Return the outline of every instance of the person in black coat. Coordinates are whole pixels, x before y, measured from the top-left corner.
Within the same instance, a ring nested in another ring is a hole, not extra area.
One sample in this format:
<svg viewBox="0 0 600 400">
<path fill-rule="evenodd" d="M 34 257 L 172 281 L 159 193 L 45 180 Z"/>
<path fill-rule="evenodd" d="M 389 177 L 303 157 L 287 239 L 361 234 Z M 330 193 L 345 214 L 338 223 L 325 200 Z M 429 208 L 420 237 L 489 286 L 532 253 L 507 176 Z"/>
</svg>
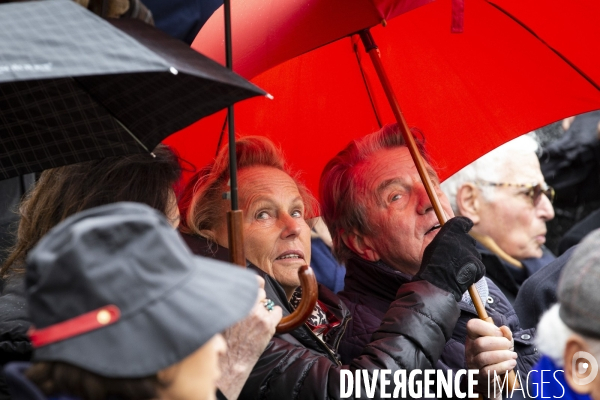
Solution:
<svg viewBox="0 0 600 400">
<path fill-rule="evenodd" d="M 578 246 L 573 246 L 552 262 L 543 269 L 534 274 L 524 282 L 515 301 L 514 306 L 520 321 L 523 328 L 535 328 L 543 315 L 550 307 L 558 301 L 557 296 L 557 289 L 559 278 L 564 267 Z"/>
<path fill-rule="evenodd" d="M 383 311 L 389 306 L 395 292 L 402 289 L 421 274 L 420 265 L 436 264 L 449 270 L 466 262 L 482 264 L 473 239 L 467 234 L 473 223 L 465 217 L 452 218 L 441 228 L 431 203 L 398 127 L 394 124 L 386 126 L 379 131 L 353 141 L 327 164 L 321 176 L 320 191 L 324 219 L 333 237 L 334 249 L 339 260 L 345 263 L 347 270 L 345 288 L 340 295 L 350 307 L 354 317 L 341 344 L 342 360 L 354 357 L 381 321 Z M 461 315 L 436 367 L 441 370 L 478 369 L 480 377 L 487 377 L 487 371 L 496 371 L 499 375 L 517 366 L 524 373 L 533 365 L 535 350 L 530 341 L 532 332 L 521 332 L 513 308 L 491 281 L 483 279 L 477 282 L 478 292 L 495 323 L 506 326 L 499 328 L 479 320 L 469 296 L 462 292 L 457 294 Z M 425 164 L 446 216 L 453 217 L 452 209 L 440 188 L 437 175 L 430 165 Z M 450 231 L 456 232 L 455 243 L 436 256 L 429 252 L 429 247 Z M 483 379 L 477 390 L 487 394 L 488 381 Z M 512 338 L 519 357 L 512 350 Z M 421 153 L 427 161 L 424 149 L 420 144 Z"/>
<path fill-rule="evenodd" d="M 567 250 L 576 245 L 586 236 L 594 230 L 600 228 L 600 210 L 596 210 L 574 225 L 564 234 L 559 243 L 558 248 L 558 254 L 560 255 L 566 252 Z"/>
<path fill-rule="evenodd" d="M 31 359 L 32 349 L 27 333 L 30 326 L 24 291 L 25 261 L 28 253 L 47 232 L 61 221 L 70 215 L 87 208 L 122 200 L 143 202 L 169 215 L 174 223 L 178 223 L 179 217 L 175 196 L 171 187 L 180 176 L 180 168 L 176 155 L 165 146 L 161 145 L 153 151 L 157 158 L 152 158 L 145 154 L 115 157 L 66 166 L 44 171 L 18 207 L 20 220 L 14 242 L 0 271 L 0 277 L 3 282 L 0 298 L 0 366 L 12 361 L 23 361 Z M 3 388 L 0 372 L 0 399 L 8 398 L 8 393 L 2 394 Z"/>
<path fill-rule="evenodd" d="M 372 374 L 374 370 L 387 369 L 392 371 L 420 369 L 429 369 L 434 365 L 451 333 L 459 313 L 456 296 L 483 273 L 482 265 L 458 264 L 452 269 L 433 262 L 425 265 L 417 278 L 397 291 L 381 322 L 357 357 L 346 362 L 339 359 L 338 346 L 345 337 L 353 316 L 344 302 L 324 286 L 319 286 L 317 305 L 306 323 L 289 333 L 275 335 L 260 358 L 242 390 L 240 399 L 320 399 L 339 398 L 342 392 L 341 375 L 344 370 L 354 371 L 365 370 Z M 302 265 L 309 264 L 311 255 L 309 219 L 315 215 L 316 207 L 314 200 L 303 185 L 293 178 L 273 143 L 261 137 L 245 137 L 236 142 L 240 202 L 243 212 L 244 253 L 251 267 L 261 272 L 265 279 L 267 296 L 282 307 L 285 316 L 293 311 L 302 295 L 297 271 Z M 228 189 L 228 153 L 225 147 L 213 162 L 200 170 L 188 183 L 180 202 L 180 208 L 183 218 L 181 229 L 192 250 L 201 255 L 223 256 L 222 248 L 228 244 L 225 213 L 230 208 L 226 193 Z M 461 237 L 468 237 L 451 229 L 430 250 L 438 259 Z M 381 385 L 376 385 L 374 396 L 382 399 Z M 394 389 L 392 382 L 388 394 Z"/>
<path fill-rule="evenodd" d="M 32 347 L 27 334 L 30 324 L 24 294 L 24 267 L 27 254 L 48 231 L 70 215 L 92 207 L 122 201 L 130 201 L 144 203 L 165 214 L 175 229 L 179 223 L 179 211 L 173 186 L 180 177 L 181 169 L 177 155 L 168 146 L 160 145 L 153 150 L 154 158 L 145 153 L 115 157 L 75 164 L 44 171 L 39 180 L 20 205 L 21 218 L 15 244 L 1 271 L 5 284 L 0 297 L 0 358 L 2 364 L 12 361 L 31 359 Z M 236 397 L 247 375 L 274 332 L 275 326 L 281 317 L 281 311 L 278 307 L 271 313 L 260 313 L 265 310 L 260 307 L 254 309 L 248 318 L 229 329 L 251 331 L 252 335 L 246 340 L 234 342 L 228 339 L 228 347 L 233 350 L 227 355 L 224 377 L 219 383 L 220 390 L 232 399 Z"/>
</svg>

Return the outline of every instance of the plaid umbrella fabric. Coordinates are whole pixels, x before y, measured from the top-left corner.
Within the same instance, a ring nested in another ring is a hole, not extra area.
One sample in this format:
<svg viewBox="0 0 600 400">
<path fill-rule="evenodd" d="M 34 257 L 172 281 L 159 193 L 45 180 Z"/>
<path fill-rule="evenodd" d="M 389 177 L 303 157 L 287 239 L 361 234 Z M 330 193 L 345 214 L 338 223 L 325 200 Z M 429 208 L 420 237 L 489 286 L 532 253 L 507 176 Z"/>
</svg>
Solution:
<svg viewBox="0 0 600 400">
<path fill-rule="evenodd" d="M 135 20 L 117 20 L 109 23 L 69 0 L 0 4 L 0 179 L 68 164 L 128 153 L 150 151 L 164 138 L 202 118 L 240 100 L 259 95 L 265 95 L 264 91 L 158 30 Z"/>
</svg>

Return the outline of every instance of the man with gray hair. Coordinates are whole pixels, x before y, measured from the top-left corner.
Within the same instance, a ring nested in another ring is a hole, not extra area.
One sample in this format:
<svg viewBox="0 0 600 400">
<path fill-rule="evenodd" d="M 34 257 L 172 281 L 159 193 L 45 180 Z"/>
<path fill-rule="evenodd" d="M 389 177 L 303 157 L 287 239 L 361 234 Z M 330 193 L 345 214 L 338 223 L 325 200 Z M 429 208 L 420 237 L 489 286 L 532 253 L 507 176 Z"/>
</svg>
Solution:
<svg viewBox="0 0 600 400">
<path fill-rule="evenodd" d="M 442 189 L 448 197 L 455 214 L 467 217 L 473 221 L 472 234 L 480 241 L 477 245 L 486 268 L 486 275 L 497 285 L 512 304 L 523 281 L 535 272 L 552 261 L 555 257 L 544 246 L 546 238 L 546 222 L 554 217 L 554 212 L 551 202 L 555 192 L 545 183 L 536 154 L 538 145 L 535 139 L 528 135 L 523 135 L 497 148 L 465 167 L 441 184 Z"/>
<path fill-rule="evenodd" d="M 346 265 L 345 289 L 339 294 L 351 310 L 353 318 L 348 325 L 339 350 L 343 363 L 354 358 L 369 341 L 373 332 L 380 327 L 384 315 L 401 286 L 412 281 L 419 273 L 421 264 L 431 263 L 428 245 L 435 242 L 448 227 L 462 226 L 462 232 L 456 234 L 457 240 L 436 262 L 450 270 L 452 265 L 466 253 L 473 252 L 480 263 L 474 240 L 466 234 L 473 224 L 468 219 L 461 217 L 451 219 L 441 228 L 407 147 L 396 125 L 388 125 L 379 131 L 353 141 L 326 165 L 321 177 L 320 194 L 323 217 L 332 235 L 335 255 Z M 480 377 L 488 377 L 487 372 L 495 371 L 499 374 L 516 367 L 525 375 L 536 360 L 536 352 L 531 342 L 532 332 L 520 330 L 518 319 L 511 305 L 492 282 L 483 278 L 475 284 L 490 316 L 497 326 L 479 320 L 468 292 L 457 298 L 461 315 L 435 366 L 441 370 L 478 369 Z M 441 191 L 436 171 L 430 166 L 423 146 L 419 145 L 435 190 L 448 217 L 454 216 L 448 200 Z M 406 325 L 412 327 L 413 340 L 427 334 L 429 327 L 407 320 Z M 490 383 L 483 382 L 482 389 Z"/>
</svg>

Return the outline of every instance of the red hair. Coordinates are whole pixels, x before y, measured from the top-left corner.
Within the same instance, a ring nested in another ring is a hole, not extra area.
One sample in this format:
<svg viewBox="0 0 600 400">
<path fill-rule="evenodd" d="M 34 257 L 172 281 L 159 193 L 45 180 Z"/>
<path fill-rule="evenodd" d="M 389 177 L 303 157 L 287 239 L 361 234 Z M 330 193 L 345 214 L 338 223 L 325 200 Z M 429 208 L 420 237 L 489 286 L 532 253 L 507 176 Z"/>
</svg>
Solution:
<svg viewBox="0 0 600 400">
<path fill-rule="evenodd" d="M 230 178 L 228 148 L 224 147 L 219 152 L 216 158 L 197 172 L 186 185 L 180 198 L 179 206 L 182 217 L 180 228 L 184 233 L 206 236 L 210 237 L 210 232 L 225 221 L 225 212 L 230 209 L 230 202 L 223 199 L 223 194 L 229 190 L 228 183 Z M 281 150 L 267 138 L 258 136 L 249 136 L 239 139 L 236 143 L 236 154 L 238 169 L 260 166 L 272 167 L 287 173 L 295 181 L 305 206 L 305 220 L 318 216 L 318 203 L 305 186 L 299 181 L 298 176 L 287 167 Z"/>
</svg>

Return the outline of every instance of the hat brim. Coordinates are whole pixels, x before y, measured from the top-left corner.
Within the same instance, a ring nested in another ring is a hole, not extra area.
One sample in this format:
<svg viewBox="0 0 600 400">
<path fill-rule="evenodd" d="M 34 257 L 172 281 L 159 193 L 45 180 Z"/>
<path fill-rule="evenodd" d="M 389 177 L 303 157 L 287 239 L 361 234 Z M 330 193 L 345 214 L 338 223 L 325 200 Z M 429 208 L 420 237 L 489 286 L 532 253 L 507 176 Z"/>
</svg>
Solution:
<svg viewBox="0 0 600 400">
<path fill-rule="evenodd" d="M 120 320 L 114 324 L 36 349 L 34 361 L 58 361 L 72 364 L 105 377 L 116 378 L 133 378 L 149 376 L 184 359 L 206 343 L 212 337 L 245 317 L 257 301 L 258 283 L 253 273 L 226 263 L 207 258 L 194 256 L 195 270 L 167 293 L 141 309 L 129 315 L 122 315 Z"/>
</svg>

